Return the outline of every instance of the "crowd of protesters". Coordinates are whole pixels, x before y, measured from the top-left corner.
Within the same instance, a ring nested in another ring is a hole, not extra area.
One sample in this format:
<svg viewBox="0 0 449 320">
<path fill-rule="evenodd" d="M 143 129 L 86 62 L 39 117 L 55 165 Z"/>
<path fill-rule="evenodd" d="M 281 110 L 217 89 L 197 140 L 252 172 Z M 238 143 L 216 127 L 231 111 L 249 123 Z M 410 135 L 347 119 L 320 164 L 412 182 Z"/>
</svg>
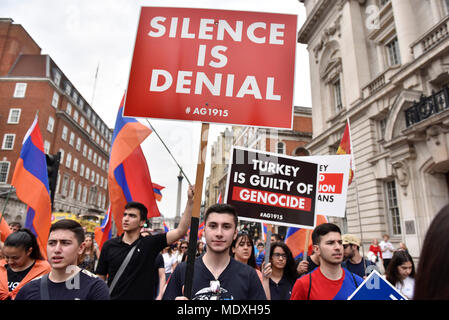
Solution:
<svg viewBox="0 0 449 320">
<path fill-rule="evenodd" d="M 429 227 L 425 238 L 417 269 L 404 243 L 395 248 L 386 234 L 380 243 L 374 238 L 365 255 L 360 238 L 352 234 L 343 234 L 337 225 L 328 223 L 317 226 L 312 233 L 312 252 L 306 257 L 295 260 L 290 249 L 279 235 L 274 234 L 267 244 L 261 239 L 253 239 L 247 230 L 238 230 L 238 216 L 233 207 L 225 204 L 212 205 L 206 212 L 203 238 L 197 242 L 194 261 L 195 267 L 191 295 L 184 293 L 188 242 L 185 238 L 190 220 L 193 200 L 193 189 L 189 188 L 187 205 L 179 227 L 166 233 L 153 234 L 142 227 L 147 215 L 146 207 L 139 203 L 129 203 L 125 208 L 123 222 L 124 233 L 120 236 L 107 241 L 100 252 L 92 234 L 85 232 L 79 223 L 71 220 L 60 220 L 51 226 L 46 252 L 42 252 L 33 233 L 17 224 L 11 225 L 12 233 L 1 243 L 0 270 L 0 300 L 48 300 L 52 299 L 121 300 L 201 299 L 208 300 L 230 299 L 241 300 L 320 300 L 347 299 L 373 270 L 377 270 L 389 282 L 408 299 L 449 299 L 448 255 L 449 241 L 445 234 L 449 231 L 449 205 L 440 210 Z"/>
</svg>

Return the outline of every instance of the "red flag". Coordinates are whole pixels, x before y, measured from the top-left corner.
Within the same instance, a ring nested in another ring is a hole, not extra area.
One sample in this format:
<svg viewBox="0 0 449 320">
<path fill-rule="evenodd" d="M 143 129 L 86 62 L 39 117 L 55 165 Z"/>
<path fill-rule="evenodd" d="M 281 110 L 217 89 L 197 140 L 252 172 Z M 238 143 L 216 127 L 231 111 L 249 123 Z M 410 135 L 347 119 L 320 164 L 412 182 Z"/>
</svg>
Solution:
<svg viewBox="0 0 449 320">
<path fill-rule="evenodd" d="M 348 185 L 350 185 L 353 179 L 354 174 L 355 170 L 354 159 L 353 160 L 352 147 L 350 129 L 349 119 L 348 118 L 344 133 L 337 151 L 337 154 L 341 155 L 350 154 L 351 156 L 350 169 L 349 180 Z"/>
<path fill-rule="evenodd" d="M 42 138 L 38 123 L 38 117 L 36 116 L 34 121 L 24 138 L 20 156 L 17 160 L 11 184 L 16 188 L 17 197 L 23 202 L 28 205 L 25 227 L 29 229 L 35 234 L 43 256 L 46 258 L 46 247 L 48 239 L 52 213 L 46 161 Z"/>
</svg>

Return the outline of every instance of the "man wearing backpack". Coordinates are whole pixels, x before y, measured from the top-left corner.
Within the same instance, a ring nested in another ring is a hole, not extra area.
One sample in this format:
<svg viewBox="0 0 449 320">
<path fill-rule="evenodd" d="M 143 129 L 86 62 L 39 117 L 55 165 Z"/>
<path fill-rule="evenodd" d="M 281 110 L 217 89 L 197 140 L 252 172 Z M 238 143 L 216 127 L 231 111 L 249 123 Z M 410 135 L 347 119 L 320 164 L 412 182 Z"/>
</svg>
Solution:
<svg viewBox="0 0 449 320">
<path fill-rule="evenodd" d="M 312 233 L 313 248 L 319 259 L 319 267 L 312 272 L 303 276 L 297 280 L 293 288 L 290 300 L 346 300 L 357 288 L 364 280 L 341 266 L 344 255 L 341 232 L 338 226 L 330 223 L 326 223 L 318 226 Z"/>
</svg>

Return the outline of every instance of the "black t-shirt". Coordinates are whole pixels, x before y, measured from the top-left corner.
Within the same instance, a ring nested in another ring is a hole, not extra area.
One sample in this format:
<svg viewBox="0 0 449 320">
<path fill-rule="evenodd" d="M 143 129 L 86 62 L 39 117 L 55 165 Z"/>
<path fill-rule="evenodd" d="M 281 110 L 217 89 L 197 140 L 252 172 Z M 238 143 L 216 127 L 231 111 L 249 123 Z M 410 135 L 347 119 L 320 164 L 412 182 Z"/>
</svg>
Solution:
<svg viewBox="0 0 449 320">
<path fill-rule="evenodd" d="M 110 286 L 117 271 L 131 248 L 137 244 L 137 246 L 129 263 L 117 283 L 111 295 L 111 299 L 126 300 L 153 300 L 155 282 L 153 273 L 156 256 L 163 248 L 167 246 L 166 233 L 151 236 L 141 237 L 129 246 L 121 240 L 123 236 L 114 238 L 106 241 L 101 252 L 96 271 L 99 275 L 108 275 L 108 285 Z"/>
<path fill-rule="evenodd" d="M 154 299 L 156 298 L 159 292 L 158 293 L 159 285 L 159 268 L 164 269 L 164 274 L 165 272 L 165 267 L 163 258 L 161 254 L 159 253 L 156 258 L 154 267 L 154 271 L 153 271 L 155 276 L 154 281 L 155 281 L 154 288 Z"/>
<path fill-rule="evenodd" d="M 351 272 L 363 278 L 364 277 L 369 275 L 373 270 L 373 269 L 377 269 L 375 264 L 371 261 L 363 258 L 359 264 L 353 264 L 349 259 L 345 261 L 342 263 L 342 267 L 346 268 L 347 269 Z M 366 270 L 365 267 L 365 262 L 366 264 Z"/>
<path fill-rule="evenodd" d="M 296 280 L 295 278 L 294 280 L 287 278 L 284 274 L 279 283 L 275 283 L 272 279 L 269 279 L 269 283 L 270 289 L 271 300 L 290 300 L 290 298 L 293 286 Z"/>
<path fill-rule="evenodd" d="M 254 268 L 239 262 L 231 258 L 229 264 L 221 274 L 218 279 L 220 285 L 215 294 L 210 282 L 216 280 L 203 261 L 203 256 L 195 258 L 195 265 L 192 290 L 192 300 L 267 300 L 260 280 Z M 164 300 L 173 300 L 177 297 L 182 295 L 182 288 L 185 282 L 186 263 L 184 262 L 177 266 L 170 278 L 163 297 Z"/>
<path fill-rule="evenodd" d="M 86 270 L 82 269 L 79 273 L 65 282 L 57 283 L 53 282 L 48 278 L 48 289 L 50 300 L 109 300 L 109 294 L 107 284 L 95 275 Z M 41 300 L 40 289 L 41 277 L 34 279 L 22 287 L 14 300 Z"/>
<path fill-rule="evenodd" d="M 16 272 L 11 269 L 9 265 L 5 265 L 7 272 L 8 284 L 9 292 L 13 291 L 26 276 L 30 270 L 31 270 L 35 263 L 35 261 L 30 267 L 22 271 Z"/>
</svg>

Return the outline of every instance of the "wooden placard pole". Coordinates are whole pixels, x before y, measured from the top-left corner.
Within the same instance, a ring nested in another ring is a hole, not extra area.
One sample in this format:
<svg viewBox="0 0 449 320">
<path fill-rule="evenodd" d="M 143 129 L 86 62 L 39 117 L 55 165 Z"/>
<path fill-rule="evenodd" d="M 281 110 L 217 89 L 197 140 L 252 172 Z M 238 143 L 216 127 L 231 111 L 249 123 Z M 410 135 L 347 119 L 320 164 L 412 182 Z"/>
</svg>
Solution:
<svg viewBox="0 0 449 320">
<path fill-rule="evenodd" d="M 269 259 L 271 246 L 271 240 L 273 224 L 267 224 L 267 238 L 265 246 L 265 253 L 264 262 L 265 264 L 269 263 Z"/>
<path fill-rule="evenodd" d="M 306 261 L 307 260 L 308 252 L 309 243 L 310 233 L 310 229 L 307 229 L 306 232 L 305 246 L 304 248 L 303 261 Z"/>
<path fill-rule="evenodd" d="M 194 201 L 191 220 L 189 241 L 187 255 L 187 260 L 184 290 L 184 296 L 191 300 L 192 294 L 192 290 L 195 258 L 196 256 L 197 239 L 199 223 L 202 195 L 205 167 L 207 147 L 208 140 L 209 124 L 207 123 L 202 123 L 201 132 L 201 139 L 198 159 L 196 176 L 194 194 Z"/>
</svg>

